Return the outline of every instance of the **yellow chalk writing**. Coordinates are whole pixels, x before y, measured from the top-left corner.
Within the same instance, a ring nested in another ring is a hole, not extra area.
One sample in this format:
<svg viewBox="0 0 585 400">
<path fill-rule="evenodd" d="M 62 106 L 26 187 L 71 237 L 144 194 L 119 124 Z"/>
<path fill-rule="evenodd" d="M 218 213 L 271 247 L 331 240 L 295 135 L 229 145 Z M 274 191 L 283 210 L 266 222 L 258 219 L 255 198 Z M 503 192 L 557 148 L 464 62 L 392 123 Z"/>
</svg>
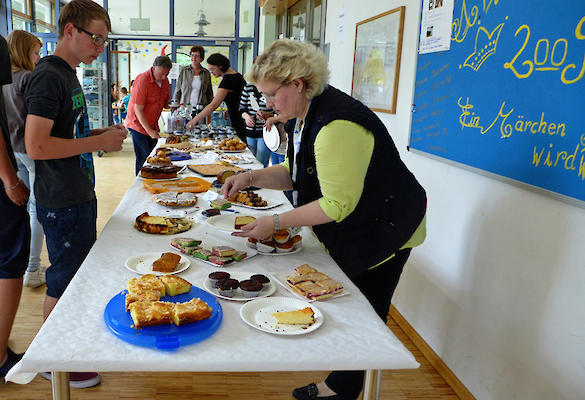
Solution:
<svg viewBox="0 0 585 400">
<path fill-rule="evenodd" d="M 525 115 L 517 115 L 513 116 L 515 109 L 506 107 L 506 101 L 502 102 L 497 114 L 487 126 L 483 125 L 481 116 L 474 111 L 475 107 L 467 97 L 464 103 L 461 96 L 456 103 L 461 111 L 459 118 L 459 123 L 462 129 L 467 128 L 478 129 L 482 135 L 487 133 L 499 123 L 500 138 L 505 139 L 510 137 L 515 133 L 526 133 L 565 137 L 566 133 L 566 124 L 562 122 L 551 122 L 546 120 L 545 113 L 541 112 L 539 118 L 535 120 L 525 118 Z"/>
<path fill-rule="evenodd" d="M 567 58 L 569 46 L 569 41 L 565 38 L 557 38 L 551 47 L 551 41 L 547 38 L 542 38 L 536 41 L 531 59 L 527 58 L 522 61 L 520 65 L 525 67 L 522 71 L 516 65 L 520 57 L 525 58 L 523 54 L 527 48 L 531 35 L 531 31 L 529 26 L 525 24 L 517 28 L 514 37 L 518 36 L 521 32 L 525 32 L 525 36 L 521 46 L 512 59 L 504 64 L 504 68 L 510 70 L 519 79 L 525 79 L 531 76 L 535 71 L 544 72 L 552 72 L 561 70 L 560 79 L 563 84 L 572 84 L 577 82 L 582 79 L 585 74 L 585 54 L 580 70 L 573 79 L 567 75 L 577 69 L 577 65 L 572 63 L 565 65 Z M 576 26 L 575 33 L 575 37 L 579 40 L 585 40 L 585 34 L 582 27 L 585 23 L 585 17 L 583 17 Z"/>
<path fill-rule="evenodd" d="M 455 19 L 452 24 L 452 35 L 451 40 L 460 43 L 464 41 L 467 36 L 469 29 L 478 23 L 479 15 L 479 8 L 475 5 L 471 8 L 471 12 L 468 14 L 466 2 L 467 1 L 463 0 L 462 4 L 460 17 Z"/>
</svg>

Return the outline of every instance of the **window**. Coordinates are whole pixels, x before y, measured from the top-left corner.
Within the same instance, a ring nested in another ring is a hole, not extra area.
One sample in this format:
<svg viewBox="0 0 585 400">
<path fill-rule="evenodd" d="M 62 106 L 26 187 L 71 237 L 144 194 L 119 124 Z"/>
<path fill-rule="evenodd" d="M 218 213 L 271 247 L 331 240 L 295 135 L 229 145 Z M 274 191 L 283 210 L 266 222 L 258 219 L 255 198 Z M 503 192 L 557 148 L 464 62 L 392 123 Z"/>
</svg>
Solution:
<svg viewBox="0 0 585 400">
<path fill-rule="evenodd" d="M 222 37 L 235 37 L 235 0 L 175 0 L 174 33 L 179 36 Z M 253 24 L 254 17 L 250 16 Z"/>
<path fill-rule="evenodd" d="M 240 0 L 240 6 L 239 37 L 254 37 L 255 19 L 255 0 Z"/>
<path fill-rule="evenodd" d="M 11 7 L 12 5 L 12 28 L 21 30 L 32 31 L 32 20 L 31 5 L 30 0 L 12 0 Z"/>
<path fill-rule="evenodd" d="M 250 70 L 253 62 L 253 49 L 254 45 L 253 42 L 240 42 L 238 50 L 238 72 L 244 75 Z"/>
<path fill-rule="evenodd" d="M 168 1 L 154 0 L 108 0 L 108 11 L 112 24 L 112 34 L 119 34 L 163 35 L 170 35 L 169 20 L 169 10 Z"/>
<path fill-rule="evenodd" d="M 54 0 L 34 0 L 34 14 L 37 32 L 56 32 L 55 13 L 55 5 Z"/>
</svg>

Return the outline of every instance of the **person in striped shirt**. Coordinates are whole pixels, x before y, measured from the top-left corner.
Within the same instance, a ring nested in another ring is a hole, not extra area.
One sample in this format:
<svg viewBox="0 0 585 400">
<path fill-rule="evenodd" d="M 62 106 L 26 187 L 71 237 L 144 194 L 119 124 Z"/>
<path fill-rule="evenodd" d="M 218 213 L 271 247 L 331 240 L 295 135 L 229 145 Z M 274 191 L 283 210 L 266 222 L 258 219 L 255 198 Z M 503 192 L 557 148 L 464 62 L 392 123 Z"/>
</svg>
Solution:
<svg viewBox="0 0 585 400">
<path fill-rule="evenodd" d="M 263 127 L 266 119 L 274 114 L 273 110 L 266 106 L 266 102 L 264 97 L 253 84 L 246 84 L 241 95 L 239 107 L 239 111 L 245 123 L 247 142 L 249 148 L 260 163 L 267 168 L 271 153 L 266 145 L 263 138 Z"/>
</svg>

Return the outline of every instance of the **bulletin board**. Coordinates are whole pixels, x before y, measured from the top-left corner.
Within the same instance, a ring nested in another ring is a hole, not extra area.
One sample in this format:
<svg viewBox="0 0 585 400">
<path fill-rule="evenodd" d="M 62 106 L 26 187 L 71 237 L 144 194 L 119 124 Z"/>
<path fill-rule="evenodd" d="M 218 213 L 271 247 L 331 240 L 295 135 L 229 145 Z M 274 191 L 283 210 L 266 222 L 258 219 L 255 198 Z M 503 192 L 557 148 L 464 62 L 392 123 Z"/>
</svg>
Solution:
<svg viewBox="0 0 585 400">
<path fill-rule="evenodd" d="M 418 55 L 410 141 L 409 148 L 440 159 L 539 188 L 571 200 L 585 201 L 585 72 L 585 0 L 557 2 L 526 0 L 455 0 L 450 50 Z"/>
</svg>

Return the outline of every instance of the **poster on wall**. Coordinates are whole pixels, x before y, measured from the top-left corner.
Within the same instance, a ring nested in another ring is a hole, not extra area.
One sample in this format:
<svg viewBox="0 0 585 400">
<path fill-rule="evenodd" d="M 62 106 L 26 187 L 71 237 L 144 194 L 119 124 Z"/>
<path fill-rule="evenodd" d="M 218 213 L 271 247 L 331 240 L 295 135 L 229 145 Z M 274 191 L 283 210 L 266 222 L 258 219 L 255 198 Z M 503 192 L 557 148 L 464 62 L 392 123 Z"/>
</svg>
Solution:
<svg viewBox="0 0 585 400">
<path fill-rule="evenodd" d="M 454 0 L 423 0 L 420 37 L 419 46 L 419 54 L 443 51 L 450 49 L 451 39 L 451 34 L 453 18 Z"/>
<path fill-rule="evenodd" d="M 451 50 L 418 55 L 410 140 L 410 149 L 482 173 L 541 192 L 551 194 L 556 198 L 585 206 L 585 120 L 582 109 L 585 87 L 585 1 L 564 2 L 562 7 L 531 0 L 499 1 L 455 0 Z"/>
<path fill-rule="evenodd" d="M 356 31 L 352 85 L 351 95 L 375 111 L 396 114 L 396 101 L 398 88 L 404 21 L 404 13 L 405 7 L 401 6 L 360 22 L 356 24 Z"/>
</svg>

